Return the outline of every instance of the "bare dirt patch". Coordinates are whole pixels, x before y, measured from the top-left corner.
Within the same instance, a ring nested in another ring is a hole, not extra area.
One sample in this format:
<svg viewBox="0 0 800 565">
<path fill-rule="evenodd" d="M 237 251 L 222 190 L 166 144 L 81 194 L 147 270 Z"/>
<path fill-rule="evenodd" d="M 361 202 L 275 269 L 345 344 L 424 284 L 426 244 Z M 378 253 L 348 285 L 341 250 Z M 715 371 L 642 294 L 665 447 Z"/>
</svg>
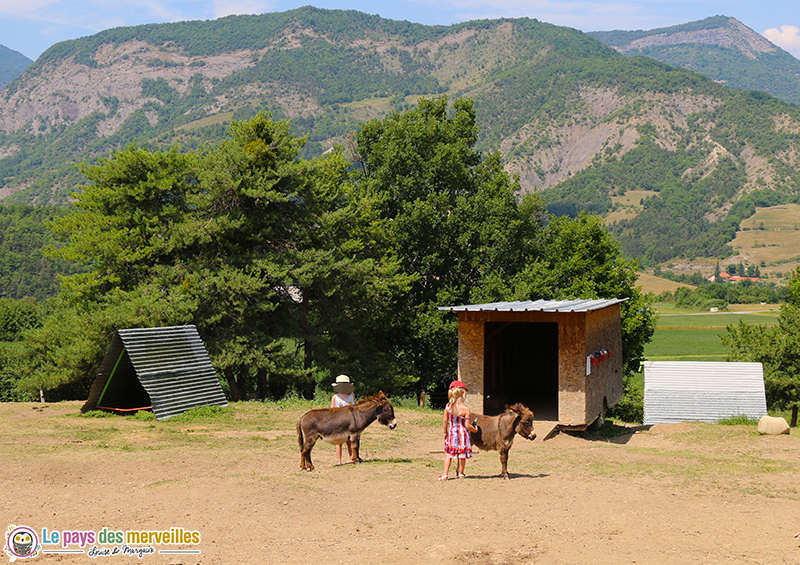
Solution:
<svg viewBox="0 0 800 565">
<path fill-rule="evenodd" d="M 613 439 L 561 433 L 546 441 L 516 441 L 509 457 L 510 482 L 500 479 L 497 453 L 478 453 L 467 463 L 467 479 L 437 482 L 443 464 L 440 413 L 397 408 L 398 428 L 392 431 L 373 423 L 361 439 L 364 463 L 335 466 L 334 447 L 318 443 L 313 452 L 316 471 L 301 473 L 293 424 L 306 408 L 244 402 L 205 422 L 148 421 L 128 417 L 90 418 L 76 416 L 81 402 L 53 404 L 0 404 L 1 501 L 6 524 L 24 524 L 38 531 L 182 529 L 201 532 L 201 543 L 176 547 L 201 549 L 200 555 L 151 555 L 94 559 L 159 564 L 312 563 L 655 563 L 800 563 L 799 439 L 795 436 L 760 437 L 752 426 L 720 426 L 692 423 L 631 428 Z M 87 555 L 40 555 L 39 562 L 93 563 Z"/>
</svg>

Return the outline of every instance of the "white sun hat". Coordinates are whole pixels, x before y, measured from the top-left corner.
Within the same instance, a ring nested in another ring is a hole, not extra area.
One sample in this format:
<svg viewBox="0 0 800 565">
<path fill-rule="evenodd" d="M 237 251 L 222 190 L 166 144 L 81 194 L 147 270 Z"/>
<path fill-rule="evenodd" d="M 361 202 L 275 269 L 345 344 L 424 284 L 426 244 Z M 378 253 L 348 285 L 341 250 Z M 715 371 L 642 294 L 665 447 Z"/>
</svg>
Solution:
<svg viewBox="0 0 800 565">
<path fill-rule="evenodd" d="M 354 392 L 354 386 L 347 375 L 342 374 L 336 377 L 336 382 L 332 384 L 335 393 L 342 394 L 350 394 Z"/>
</svg>

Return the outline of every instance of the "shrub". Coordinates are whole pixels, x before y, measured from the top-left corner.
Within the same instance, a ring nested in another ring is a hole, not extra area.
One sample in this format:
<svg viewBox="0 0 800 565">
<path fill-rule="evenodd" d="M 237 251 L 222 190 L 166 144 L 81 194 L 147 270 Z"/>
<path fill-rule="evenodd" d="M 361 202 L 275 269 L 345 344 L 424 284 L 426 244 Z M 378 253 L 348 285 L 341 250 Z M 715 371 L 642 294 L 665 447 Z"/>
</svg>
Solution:
<svg viewBox="0 0 800 565">
<path fill-rule="evenodd" d="M 620 401 L 608 411 L 606 416 L 627 423 L 642 423 L 644 413 L 643 394 L 639 391 L 630 391 L 624 395 Z"/>
<path fill-rule="evenodd" d="M 743 425 L 758 426 L 758 419 L 751 418 L 743 414 L 737 414 L 727 417 L 728 418 L 723 418 L 717 421 L 717 424 L 724 425 Z"/>
</svg>

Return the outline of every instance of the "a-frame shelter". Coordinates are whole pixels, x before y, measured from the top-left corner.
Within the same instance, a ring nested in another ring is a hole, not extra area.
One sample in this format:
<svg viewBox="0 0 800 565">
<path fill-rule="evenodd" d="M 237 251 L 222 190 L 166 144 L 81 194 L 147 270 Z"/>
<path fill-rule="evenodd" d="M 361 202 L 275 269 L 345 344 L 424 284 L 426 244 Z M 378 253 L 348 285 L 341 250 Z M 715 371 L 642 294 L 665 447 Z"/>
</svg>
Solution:
<svg viewBox="0 0 800 565">
<path fill-rule="evenodd" d="M 212 405 L 227 406 L 227 401 L 207 351 L 194 325 L 151 328 L 121 329 L 116 331 L 91 388 L 88 399 L 82 408 L 82 412 L 94 409 L 100 409 L 123 413 L 151 409 L 160 421 L 195 407 Z"/>
</svg>

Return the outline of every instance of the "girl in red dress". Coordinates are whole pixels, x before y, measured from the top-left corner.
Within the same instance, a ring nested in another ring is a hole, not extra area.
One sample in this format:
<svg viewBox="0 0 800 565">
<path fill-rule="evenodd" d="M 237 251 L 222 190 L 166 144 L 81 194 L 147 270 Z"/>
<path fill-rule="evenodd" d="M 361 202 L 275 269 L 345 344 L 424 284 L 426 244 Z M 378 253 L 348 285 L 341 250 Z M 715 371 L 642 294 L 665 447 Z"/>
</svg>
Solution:
<svg viewBox="0 0 800 565">
<path fill-rule="evenodd" d="M 472 457 L 471 443 L 469 433 L 479 431 L 470 422 L 471 415 L 469 409 L 466 405 L 466 397 L 467 389 L 462 381 L 452 381 L 448 393 L 449 401 L 445 409 L 443 422 L 444 428 L 445 450 L 446 455 L 443 474 L 439 476 L 439 480 L 447 480 L 452 459 L 457 458 L 457 478 L 465 478 L 464 474 L 466 459 Z"/>
</svg>

